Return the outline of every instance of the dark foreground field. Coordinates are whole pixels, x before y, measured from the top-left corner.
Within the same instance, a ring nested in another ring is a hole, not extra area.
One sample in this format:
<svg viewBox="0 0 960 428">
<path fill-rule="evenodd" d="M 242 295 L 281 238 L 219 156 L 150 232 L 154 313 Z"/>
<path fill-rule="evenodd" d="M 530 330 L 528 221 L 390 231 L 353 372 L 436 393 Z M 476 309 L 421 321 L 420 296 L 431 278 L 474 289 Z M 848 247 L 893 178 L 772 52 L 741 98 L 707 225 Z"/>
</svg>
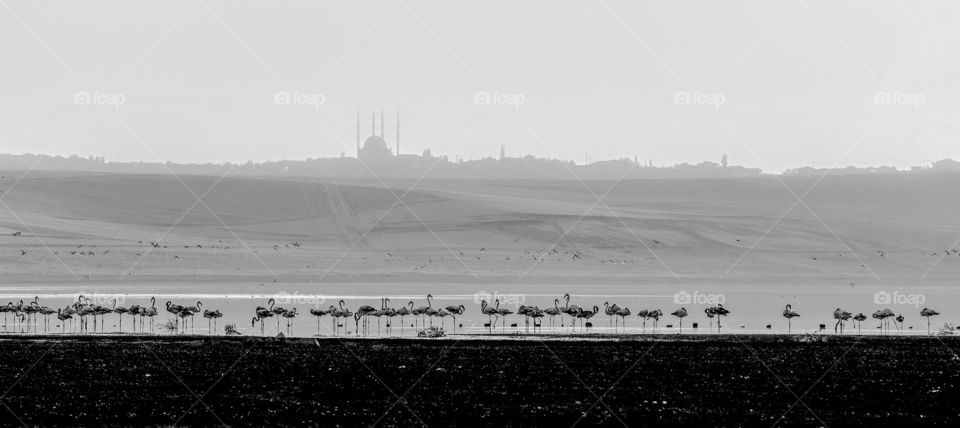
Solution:
<svg viewBox="0 0 960 428">
<path fill-rule="evenodd" d="M 106 337 L 92 338 L 0 338 L 0 365 L 5 393 L 0 398 L 0 422 L 6 425 L 152 425 L 441 426 L 574 426 L 694 426 L 881 426 L 956 425 L 960 419 L 960 359 L 953 352 L 960 348 L 957 338 L 829 338 L 821 342 L 802 342 L 794 337 L 723 336 L 676 339 L 661 338 L 623 341 L 489 340 L 288 340 Z"/>
</svg>

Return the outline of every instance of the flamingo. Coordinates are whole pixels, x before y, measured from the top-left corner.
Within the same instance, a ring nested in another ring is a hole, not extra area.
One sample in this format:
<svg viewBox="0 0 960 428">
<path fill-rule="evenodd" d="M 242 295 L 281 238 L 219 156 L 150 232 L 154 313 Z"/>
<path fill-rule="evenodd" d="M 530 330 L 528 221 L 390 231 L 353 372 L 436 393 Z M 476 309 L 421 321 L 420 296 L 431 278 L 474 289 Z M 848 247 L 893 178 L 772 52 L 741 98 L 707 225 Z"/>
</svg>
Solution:
<svg viewBox="0 0 960 428">
<path fill-rule="evenodd" d="M 176 317 L 185 309 L 183 306 L 174 304 L 170 301 L 166 301 L 166 310 L 172 314 Z M 176 323 L 175 326 L 175 330 L 179 329 L 179 320 L 175 318 Z"/>
<path fill-rule="evenodd" d="M 720 332 L 721 326 L 721 316 L 726 316 L 731 312 L 725 308 L 724 308 L 722 304 L 718 304 L 714 309 L 714 313 L 717 317 L 718 325 L 718 333 Z"/>
<path fill-rule="evenodd" d="M 895 317 L 894 320 L 894 324 L 895 326 L 898 330 L 898 332 L 902 332 L 902 328 L 905 317 L 901 314 Z"/>
<path fill-rule="evenodd" d="M 415 316 L 418 318 L 421 316 L 426 315 L 431 308 L 432 310 L 432 298 L 433 298 L 432 294 L 427 294 L 427 300 L 428 306 L 421 306 L 417 308 L 413 311 Z M 421 324 L 422 326 L 422 321 Z"/>
<path fill-rule="evenodd" d="M 929 335 L 930 323 L 930 317 L 939 315 L 940 313 L 934 310 L 925 307 L 921 312 L 921 316 L 927 318 L 928 327 L 927 332 L 928 336 Z"/>
<path fill-rule="evenodd" d="M 655 319 L 654 320 L 654 324 L 653 329 L 654 335 L 656 332 L 656 326 L 659 319 L 663 314 L 663 312 L 659 309 L 654 309 L 656 310 L 649 311 L 647 315 L 647 317 Z"/>
<path fill-rule="evenodd" d="M 318 308 L 312 308 L 310 309 L 309 310 L 310 314 L 316 317 L 317 319 L 317 335 L 320 335 L 320 318 L 328 313 L 326 312 L 328 311 L 321 310 Z"/>
<path fill-rule="evenodd" d="M 345 318 L 353 315 L 349 310 L 344 308 L 345 302 L 341 299 L 339 302 L 339 308 L 331 305 L 328 312 L 334 325 L 334 335 L 339 331 L 339 318 Z M 346 324 L 345 327 L 346 330 Z"/>
<path fill-rule="evenodd" d="M 531 306 L 522 305 L 518 308 L 517 315 L 523 315 L 525 320 L 525 326 L 528 332 L 529 330 L 529 320 L 530 316 L 534 313 L 535 308 Z"/>
<path fill-rule="evenodd" d="M 465 305 L 453 306 L 452 305 L 445 308 L 448 313 L 452 316 L 454 326 L 453 330 L 456 331 L 457 316 L 462 315 L 465 311 Z"/>
<path fill-rule="evenodd" d="M 216 320 L 221 317 L 222 317 L 222 313 L 218 310 L 204 310 L 203 317 L 208 319 L 208 334 L 210 331 L 210 321 L 212 320 L 214 324 L 213 327 L 213 332 L 217 332 L 216 325 Z"/>
<path fill-rule="evenodd" d="M 57 317 L 60 322 L 61 320 L 62 333 L 65 333 L 65 329 L 66 325 L 65 321 L 71 319 L 72 315 L 65 313 L 64 313 L 62 309 L 58 309 L 57 313 Z"/>
<path fill-rule="evenodd" d="M 715 308 L 713 307 L 708 307 L 703 310 L 705 314 L 708 318 L 708 320 L 710 324 L 710 328 L 712 332 L 712 320 L 716 314 L 715 312 Z"/>
<path fill-rule="evenodd" d="M 452 315 L 451 314 L 451 313 L 445 309 L 441 308 L 436 311 L 436 312 L 434 316 L 439 317 L 441 321 L 441 331 L 445 326 L 445 318 Z"/>
<path fill-rule="evenodd" d="M 150 308 L 144 308 L 142 306 L 140 312 L 141 330 L 142 333 L 143 328 L 142 324 L 144 316 L 149 317 L 151 332 L 154 332 L 154 317 L 158 315 L 158 311 L 155 305 L 155 297 L 151 297 L 151 304 Z"/>
<path fill-rule="evenodd" d="M 555 299 L 555 307 L 545 309 L 544 312 L 545 314 L 550 316 L 550 323 L 551 327 L 555 327 L 555 317 L 563 313 L 559 307 L 559 300 Z"/>
<path fill-rule="evenodd" d="M 261 322 L 261 335 L 265 335 L 265 330 L 264 323 L 266 318 L 273 317 L 273 312 L 266 308 L 258 306 L 255 310 L 255 320 Z"/>
<path fill-rule="evenodd" d="M 53 309 L 46 306 L 42 306 L 40 309 L 39 313 L 43 315 L 45 319 L 45 332 L 49 332 L 49 315 L 56 313 L 58 312 L 54 310 Z"/>
<path fill-rule="evenodd" d="M 643 322 L 642 328 L 642 332 L 645 333 L 645 323 L 650 311 L 646 309 L 642 309 L 637 312 L 637 316 L 641 318 L 642 318 Z"/>
<path fill-rule="evenodd" d="M 262 318 L 258 315 L 253 317 L 252 318 L 251 323 L 251 327 L 255 327 L 255 324 L 259 321 L 261 324 L 261 336 L 265 335 L 264 334 L 264 327 L 263 318 Z"/>
<path fill-rule="evenodd" d="M 782 314 L 788 321 L 788 335 L 791 331 L 791 322 L 792 318 L 801 316 L 798 313 L 792 310 L 792 306 L 789 304 L 787 304 Z"/>
<path fill-rule="evenodd" d="M 201 312 L 202 308 L 203 305 L 201 301 L 197 301 L 197 304 L 193 306 L 189 306 L 185 309 L 192 313 L 189 315 L 191 319 L 191 329 L 193 329 L 195 324 L 194 323 L 194 315 Z"/>
<path fill-rule="evenodd" d="M 877 319 L 880 321 L 881 336 L 884 332 L 884 328 L 883 330 L 885 316 L 883 311 L 882 310 L 878 310 L 872 314 L 872 318 Z"/>
<path fill-rule="evenodd" d="M 496 308 L 498 312 L 499 316 L 503 318 L 502 328 L 506 328 L 507 317 L 513 313 L 512 311 L 506 308 L 499 308 L 500 302 L 498 298 Z"/>
<path fill-rule="evenodd" d="M 368 329 L 367 325 L 368 321 L 368 316 L 377 311 L 377 309 L 369 305 L 361 305 L 356 312 L 358 315 L 359 313 L 363 320 L 363 327 L 365 334 Z M 382 305 L 381 310 L 383 306 L 383 299 L 381 299 Z"/>
<path fill-rule="evenodd" d="M 492 317 L 496 315 L 499 319 L 499 312 L 496 308 L 490 307 L 485 299 L 481 303 L 481 313 L 488 316 L 488 325 L 492 334 L 492 328 L 493 324 Z"/>
<path fill-rule="evenodd" d="M 116 299 L 114 299 L 114 305 L 113 312 L 118 314 L 119 324 L 119 325 L 118 329 L 121 334 L 122 332 L 122 320 L 123 314 L 128 313 L 129 309 L 125 307 L 121 306 L 116 306 Z"/>
<path fill-rule="evenodd" d="M 273 316 L 276 316 L 277 324 L 277 331 L 280 332 L 279 325 L 279 318 L 287 311 L 285 308 L 278 306 L 275 307 L 275 300 L 272 298 L 268 300 L 269 311 L 270 310 Z"/>
<path fill-rule="evenodd" d="M 545 312 L 538 307 L 534 307 L 532 312 L 529 316 L 533 318 L 534 326 L 535 333 L 538 326 L 542 326 L 542 322 L 537 320 L 544 316 Z"/>
<path fill-rule="evenodd" d="M 679 331 L 681 335 L 682 333 L 682 322 L 683 318 L 688 316 L 688 311 L 684 308 L 686 307 L 681 307 L 681 308 L 671 313 L 671 315 L 672 315 L 679 318 Z"/>
<path fill-rule="evenodd" d="M 581 309 L 578 305 L 569 305 L 570 297 L 569 293 L 564 295 L 565 302 L 565 306 L 563 312 L 570 316 L 571 316 L 572 328 L 574 327 L 576 317 Z"/>
<path fill-rule="evenodd" d="M 866 320 L 867 317 L 862 313 L 858 313 L 857 315 L 853 317 L 853 319 L 857 324 L 858 330 L 858 334 L 861 334 L 861 327 L 862 321 Z"/>
<path fill-rule="evenodd" d="M 609 304 L 609 302 L 604 302 L 604 310 L 605 314 L 609 317 L 610 321 L 610 326 L 613 327 L 613 322 L 614 318 L 617 314 L 621 307 L 615 303 L 612 305 Z"/>
<path fill-rule="evenodd" d="M 615 314 L 621 318 L 621 323 L 620 323 L 623 328 L 625 333 L 625 321 L 626 317 L 631 315 L 631 312 L 629 308 L 625 307 L 620 309 Z"/>
<path fill-rule="evenodd" d="M 414 302 L 409 300 L 408 307 L 406 306 L 402 307 L 396 310 L 396 315 L 400 316 L 401 322 L 401 335 L 403 334 L 403 330 L 405 322 L 403 317 L 413 314 Z"/>
<path fill-rule="evenodd" d="M 852 318 L 852 313 L 838 308 L 837 307 L 833 313 L 834 318 L 838 321 L 835 325 L 835 335 L 839 326 L 839 332 L 842 336 L 845 322 Z"/>
<path fill-rule="evenodd" d="M 596 306 L 594 306 L 592 311 L 590 310 L 586 310 L 580 309 L 577 318 L 581 319 L 582 331 L 585 327 L 585 320 L 589 320 L 599 312 L 599 308 Z"/>
<path fill-rule="evenodd" d="M 15 305 L 13 305 L 13 302 L 8 302 L 8 304 L 3 306 L 0 306 L 0 312 L 4 312 L 4 318 L 5 316 L 4 325 L 4 329 L 6 332 L 7 328 L 7 313 L 10 312 L 14 312 L 15 310 Z"/>
<path fill-rule="evenodd" d="M 385 316 L 387 312 L 386 309 L 386 299 L 381 299 L 381 309 L 367 312 L 366 316 L 373 316 L 377 318 L 378 324 L 378 335 L 380 335 L 381 322 L 380 321 L 382 316 Z M 361 310 L 363 307 L 360 309 L 358 309 L 357 313 L 361 313 Z"/>
<path fill-rule="evenodd" d="M 290 310 L 285 311 L 280 315 L 286 319 L 287 327 L 287 334 L 292 335 L 293 320 L 298 314 L 295 307 Z"/>
</svg>

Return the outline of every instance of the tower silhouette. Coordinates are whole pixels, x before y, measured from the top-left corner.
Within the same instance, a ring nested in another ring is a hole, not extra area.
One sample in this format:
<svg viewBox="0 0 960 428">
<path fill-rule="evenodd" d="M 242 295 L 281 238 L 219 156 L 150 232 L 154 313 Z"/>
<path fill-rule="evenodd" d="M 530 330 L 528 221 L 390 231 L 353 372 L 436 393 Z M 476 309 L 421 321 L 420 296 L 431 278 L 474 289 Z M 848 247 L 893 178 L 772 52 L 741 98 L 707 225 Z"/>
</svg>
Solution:
<svg viewBox="0 0 960 428">
<path fill-rule="evenodd" d="M 399 156 L 400 154 L 400 120 L 399 109 L 397 109 L 396 130 L 396 155 Z"/>
</svg>

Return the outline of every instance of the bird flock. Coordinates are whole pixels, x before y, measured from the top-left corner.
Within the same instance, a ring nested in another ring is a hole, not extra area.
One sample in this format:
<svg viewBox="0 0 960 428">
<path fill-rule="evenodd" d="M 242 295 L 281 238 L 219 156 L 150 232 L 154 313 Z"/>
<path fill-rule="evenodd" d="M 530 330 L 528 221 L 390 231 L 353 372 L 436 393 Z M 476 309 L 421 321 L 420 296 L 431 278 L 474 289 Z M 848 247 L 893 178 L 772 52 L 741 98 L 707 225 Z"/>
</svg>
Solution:
<svg viewBox="0 0 960 428">
<path fill-rule="evenodd" d="M 154 320 L 160 313 L 156 306 L 156 298 L 151 298 L 149 306 L 136 304 L 127 307 L 118 305 L 115 297 L 109 306 L 96 303 L 92 298 L 80 294 L 76 301 L 62 308 L 55 309 L 41 304 L 38 296 L 26 304 L 21 300 L 15 305 L 12 301 L 0 306 L 0 310 L 4 315 L 3 332 L 36 333 L 50 333 L 50 316 L 55 315 L 60 324 L 60 333 L 106 333 L 107 316 L 116 315 L 118 323 L 116 333 L 124 333 L 123 317 L 129 315 L 131 326 L 129 330 L 133 333 L 145 333 L 147 327 L 151 333 L 156 331 Z M 173 333 L 186 331 L 188 317 L 191 325 L 196 314 L 201 313 L 202 301 L 190 306 L 181 306 L 168 301 L 165 309 L 174 316 Z M 203 310 L 202 315 L 215 323 L 223 315 L 219 310 Z M 37 315 L 43 315 L 42 330 Z M 215 324 L 212 330 L 208 324 L 208 333 L 215 332 Z"/>
<path fill-rule="evenodd" d="M 114 298 L 108 306 L 99 304 L 81 294 L 77 300 L 62 308 L 53 308 L 40 304 L 39 296 L 26 303 L 22 300 L 1 305 L 4 332 L 35 333 L 50 333 L 50 316 L 56 316 L 61 333 L 106 333 L 107 317 L 117 316 L 116 333 L 124 333 L 124 318 L 129 315 L 130 333 L 157 333 L 154 318 L 161 314 L 153 297 L 143 305 L 119 306 Z M 435 306 L 433 295 L 427 294 L 424 305 L 419 306 L 412 300 L 405 305 L 393 307 L 390 298 L 381 298 L 379 307 L 362 305 L 351 311 L 343 300 L 325 309 L 317 307 L 308 310 L 316 319 L 317 334 L 321 335 L 321 318 L 330 317 L 332 335 L 349 334 L 350 319 L 357 335 L 370 335 L 376 319 L 376 335 L 392 335 L 398 317 L 401 336 L 408 325 L 416 332 L 439 323 L 439 329 L 445 331 L 448 317 L 453 332 L 464 327 L 457 320 L 468 311 L 465 305 Z M 500 305 L 506 301 L 492 293 L 479 301 L 479 313 L 487 319 L 483 326 L 491 334 L 498 330 L 503 333 L 508 326 L 518 330 L 518 322 L 509 323 L 512 317 L 523 317 L 526 332 L 541 330 L 545 317 L 551 330 L 557 331 L 557 317 L 561 328 L 569 328 L 571 332 L 585 332 L 593 326 L 593 319 L 602 313 L 600 306 L 581 306 L 572 302 L 570 294 L 554 299 L 553 305 L 544 308 L 520 304 L 515 311 Z M 220 310 L 205 309 L 201 301 L 186 305 L 166 301 L 164 310 L 173 317 L 162 328 L 174 334 L 195 333 L 195 316 L 201 315 L 208 320 L 207 334 L 217 334 L 217 320 L 224 316 Z M 602 311 L 614 332 L 626 331 L 626 324 L 631 317 L 638 316 L 642 324 L 642 332 L 646 334 L 646 324 L 651 321 L 654 334 L 664 313 L 660 308 L 633 310 L 608 301 L 603 303 Z M 276 331 L 292 337 L 295 318 L 299 315 L 297 307 L 287 308 L 280 306 L 271 298 L 262 306 L 256 306 L 251 322 L 252 329 L 259 323 L 261 335 L 265 335 L 269 318 L 275 318 Z M 881 335 L 891 334 L 891 327 L 902 333 L 905 317 L 887 308 L 875 310 L 871 317 L 878 321 Z M 855 314 L 837 307 L 833 313 L 835 334 L 843 335 L 848 322 L 852 322 L 859 335 L 868 316 L 862 313 Z M 721 332 L 723 318 L 731 313 L 722 303 L 703 309 L 712 333 L 714 317 L 717 333 Z M 792 319 L 801 315 L 788 303 L 781 314 L 787 321 L 787 333 L 792 335 Z M 679 320 L 679 333 L 683 334 L 683 320 L 691 314 L 684 306 L 669 314 Z M 930 318 L 941 314 L 933 309 L 923 308 L 919 315 L 926 319 L 928 335 L 930 331 Z M 406 317 L 413 318 L 412 324 L 408 324 Z M 229 326 L 228 333 L 236 331 Z M 281 317 L 285 325 L 281 329 Z"/>
</svg>

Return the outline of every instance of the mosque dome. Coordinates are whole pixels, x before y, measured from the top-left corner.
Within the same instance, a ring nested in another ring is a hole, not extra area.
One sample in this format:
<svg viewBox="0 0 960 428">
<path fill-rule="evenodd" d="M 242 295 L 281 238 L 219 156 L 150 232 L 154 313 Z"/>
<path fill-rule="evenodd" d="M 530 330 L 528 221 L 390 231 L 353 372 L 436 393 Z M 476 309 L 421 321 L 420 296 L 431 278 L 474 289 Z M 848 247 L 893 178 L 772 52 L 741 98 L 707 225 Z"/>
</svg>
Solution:
<svg viewBox="0 0 960 428">
<path fill-rule="evenodd" d="M 373 135 L 365 139 L 361 152 L 361 157 L 371 159 L 387 158 L 393 156 L 393 154 L 388 147 L 386 141 L 381 136 Z"/>
</svg>

